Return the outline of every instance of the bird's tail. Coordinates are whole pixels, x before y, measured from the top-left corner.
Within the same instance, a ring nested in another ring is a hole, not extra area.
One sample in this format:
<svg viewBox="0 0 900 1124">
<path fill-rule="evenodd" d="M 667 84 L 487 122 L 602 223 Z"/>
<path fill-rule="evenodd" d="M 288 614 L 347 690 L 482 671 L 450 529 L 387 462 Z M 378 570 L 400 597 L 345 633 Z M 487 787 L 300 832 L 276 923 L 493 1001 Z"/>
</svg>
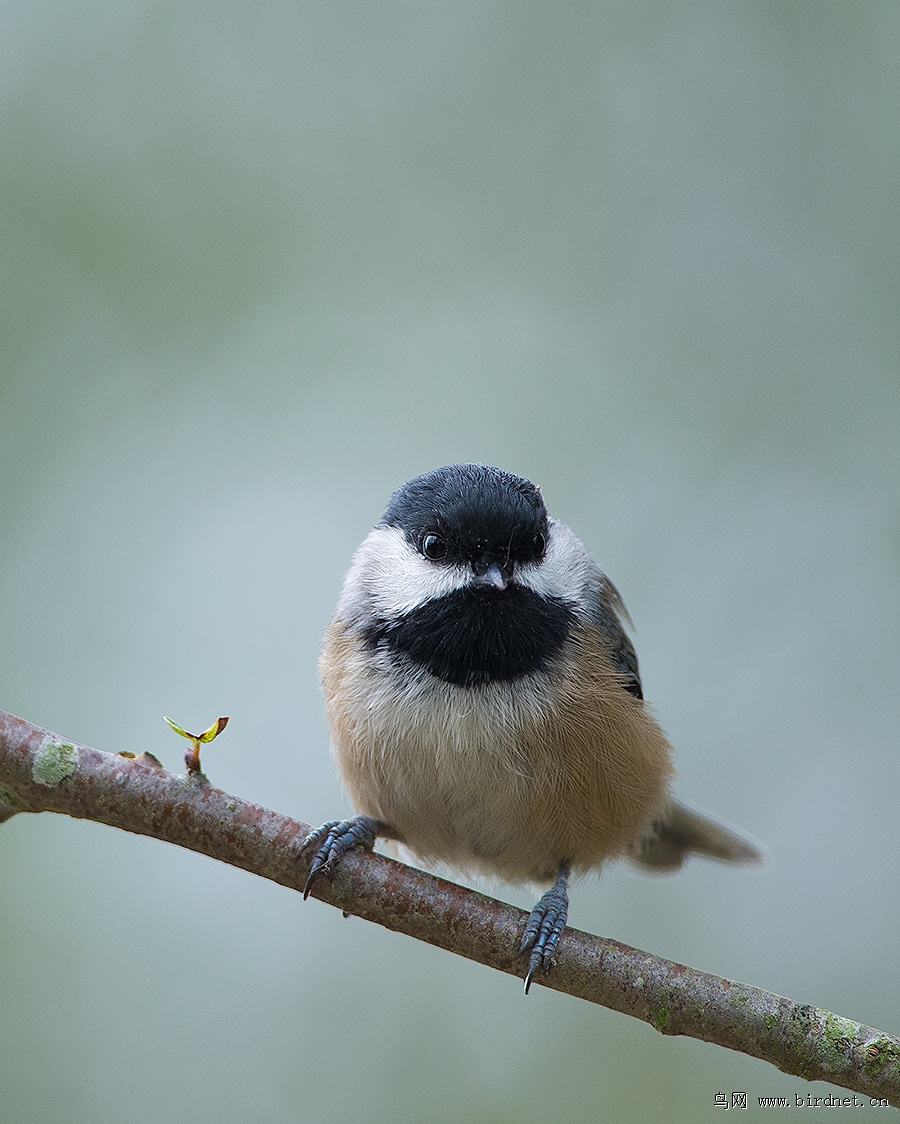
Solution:
<svg viewBox="0 0 900 1124">
<path fill-rule="evenodd" d="M 673 800 L 668 814 L 653 825 L 653 830 L 632 847 L 628 854 L 629 859 L 644 870 L 659 873 L 671 872 L 679 869 L 690 854 L 736 864 L 761 864 L 765 857 L 765 850 L 749 835 L 709 814 L 693 808 L 680 801 Z"/>
</svg>

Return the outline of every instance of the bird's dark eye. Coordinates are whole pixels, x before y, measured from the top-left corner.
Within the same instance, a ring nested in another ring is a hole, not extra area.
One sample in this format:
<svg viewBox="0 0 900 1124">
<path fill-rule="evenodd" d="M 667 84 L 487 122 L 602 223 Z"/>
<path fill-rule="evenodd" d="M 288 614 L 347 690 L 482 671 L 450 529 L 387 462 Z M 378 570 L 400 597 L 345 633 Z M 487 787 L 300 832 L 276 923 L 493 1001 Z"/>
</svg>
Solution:
<svg viewBox="0 0 900 1124">
<path fill-rule="evenodd" d="M 545 536 L 541 533 L 534 535 L 531 542 L 532 551 L 536 557 L 542 556 L 545 550 Z"/>
<path fill-rule="evenodd" d="M 422 538 L 421 551 L 427 558 L 434 560 L 442 558 L 447 553 L 447 545 L 445 540 L 441 536 L 434 533 L 428 533 Z"/>
</svg>

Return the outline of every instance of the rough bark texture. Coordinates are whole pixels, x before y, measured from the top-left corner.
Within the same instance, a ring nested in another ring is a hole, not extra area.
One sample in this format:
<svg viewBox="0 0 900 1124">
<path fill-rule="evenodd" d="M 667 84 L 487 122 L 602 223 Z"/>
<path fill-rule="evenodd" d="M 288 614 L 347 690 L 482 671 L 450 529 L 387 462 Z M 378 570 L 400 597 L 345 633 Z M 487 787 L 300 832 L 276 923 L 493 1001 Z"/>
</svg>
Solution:
<svg viewBox="0 0 900 1124">
<path fill-rule="evenodd" d="M 900 1106 L 900 1039 L 852 1021 L 750 986 L 716 977 L 615 942 L 567 928 L 561 939 L 556 967 L 533 981 L 644 1020 L 664 1034 L 693 1036 L 767 1061 L 786 1072 L 810 1080 L 824 1080 Z M 202 773 L 178 775 L 166 771 L 153 757 L 109 754 L 70 741 L 0 710 L 0 822 L 17 813 L 50 811 L 96 821 L 179 845 L 302 891 L 310 858 L 298 851 L 311 826 L 214 788 Z M 523 963 L 515 955 L 527 915 L 521 910 L 378 855 L 350 853 L 331 880 L 319 879 L 312 895 L 340 909 L 514 975 L 523 975 Z"/>
</svg>

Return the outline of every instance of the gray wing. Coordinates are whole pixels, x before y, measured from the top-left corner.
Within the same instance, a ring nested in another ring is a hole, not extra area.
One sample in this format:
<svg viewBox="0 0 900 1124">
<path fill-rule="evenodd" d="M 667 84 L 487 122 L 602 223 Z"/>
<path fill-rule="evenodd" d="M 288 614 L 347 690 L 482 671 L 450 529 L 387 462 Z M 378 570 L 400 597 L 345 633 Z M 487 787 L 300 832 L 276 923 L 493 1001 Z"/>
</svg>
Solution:
<svg viewBox="0 0 900 1124">
<path fill-rule="evenodd" d="M 597 567 L 592 591 L 591 619 L 603 638 L 608 643 L 611 658 L 616 669 L 623 676 L 623 687 L 639 699 L 643 699 L 643 695 L 637 656 L 633 645 L 625 630 L 625 624 L 631 625 L 631 620 L 620 594 L 608 577 Z"/>
</svg>

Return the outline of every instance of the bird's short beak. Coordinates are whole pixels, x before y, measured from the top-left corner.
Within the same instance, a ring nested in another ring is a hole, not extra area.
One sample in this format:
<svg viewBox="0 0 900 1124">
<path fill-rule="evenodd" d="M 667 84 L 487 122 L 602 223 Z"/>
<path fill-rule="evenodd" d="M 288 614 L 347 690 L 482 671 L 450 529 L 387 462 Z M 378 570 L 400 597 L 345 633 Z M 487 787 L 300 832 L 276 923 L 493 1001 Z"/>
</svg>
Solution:
<svg viewBox="0 0 900 1124">
<path fill-rule="evenodd" d="M 503 590 L 507 588 L 509 577 L 507 570 L 494 561 L 489 565 L 483 573 L 475 573 L 471 584 L 476 587 Z"/>
</svg>

